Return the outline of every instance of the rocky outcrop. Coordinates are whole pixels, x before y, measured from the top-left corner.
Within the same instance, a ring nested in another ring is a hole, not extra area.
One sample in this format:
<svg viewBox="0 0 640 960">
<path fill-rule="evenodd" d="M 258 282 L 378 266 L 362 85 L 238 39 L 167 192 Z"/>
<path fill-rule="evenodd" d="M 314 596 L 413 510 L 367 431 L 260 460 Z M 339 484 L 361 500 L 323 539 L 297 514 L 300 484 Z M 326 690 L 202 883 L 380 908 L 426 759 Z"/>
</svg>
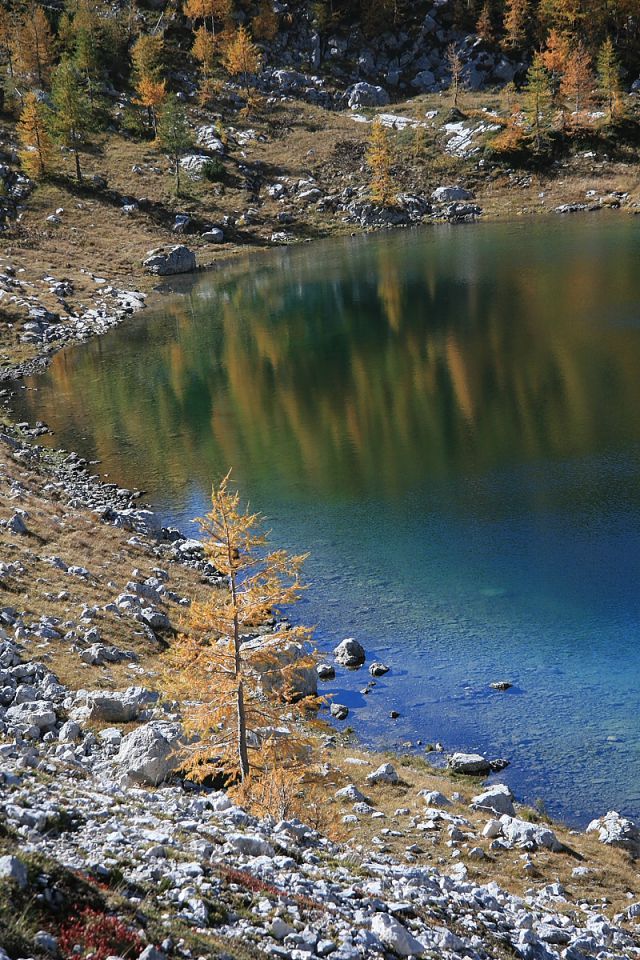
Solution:
<svg viewBox="0 0 640 960">
<path fill-rule="evenodd" d="M 388 93 L 383 87 L 364 82 L 359 82 L 354 84 L 345 91 L 345 95 L 349 108 L 354 109 L 365 107 L 372 107 L 385 106 L 390 103 L 390 98 Z"/>
<path fill-rule="evenodd" d="M 632 820 L 622 816 L 617 811 L 609 811 L 604 817 L 591 821 L 587 827 L 587 832 L 597 832 L 599 841 L 604 844 L 621 848 L 626 850 L 634 857 L 640 857 L 640 827 Z"/>
<path fill-rule="evenodd" d="M 142 264 L 148 272 L 160 276 L 166 276 L 182 274 L 194 271 L 197 265 L 196 260 L 196 255 L 184 245 L 176 245 L 172 247 L 161 247 L 151 250 Z"/>
<path fill-rule="evenodd" d="M 503 815 L 515 816 L 515 810 L 513 802 L 513 795 L 508 786 L 501 784 L 493 784 L 480 794 L 472 798 L 471 808 L 475 810 L 484 810 Z"/>
</svg>

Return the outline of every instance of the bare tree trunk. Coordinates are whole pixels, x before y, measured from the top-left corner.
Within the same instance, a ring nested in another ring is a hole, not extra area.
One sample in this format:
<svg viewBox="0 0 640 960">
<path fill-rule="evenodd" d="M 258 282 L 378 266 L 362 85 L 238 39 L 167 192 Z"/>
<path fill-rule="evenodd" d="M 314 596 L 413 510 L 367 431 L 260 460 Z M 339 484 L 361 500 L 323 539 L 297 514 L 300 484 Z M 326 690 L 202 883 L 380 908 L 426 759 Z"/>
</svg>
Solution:
<svg viewBox="0 0 640 960">
<path fill-rule="evenodd" d="M 238 729 L 238 744 L 239 762 L 241 777 L 243 781 L 248 777 L 250 768 L 248 756 L 247 743 L 246 715 L 244 699 L 243 683 L 241 679 L 238 684 L 237 695 Z"/>
<path fill-rule="evenodd" d="M 82 177 L 80 165 L 79 154 L 78 150 L 74 146 L 75 165 L 76 171 L 76 175 L 78 182 L 82 182 Z"/>
</svg>

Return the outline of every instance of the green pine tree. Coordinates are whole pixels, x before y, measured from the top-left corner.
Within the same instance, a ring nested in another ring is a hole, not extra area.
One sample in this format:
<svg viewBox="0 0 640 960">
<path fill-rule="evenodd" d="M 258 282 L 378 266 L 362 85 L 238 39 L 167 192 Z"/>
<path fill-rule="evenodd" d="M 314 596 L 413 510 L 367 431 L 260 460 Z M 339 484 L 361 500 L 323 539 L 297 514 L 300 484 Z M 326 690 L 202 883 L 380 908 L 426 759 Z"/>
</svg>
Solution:
<svg viewBox="0 0 640 960">
<path fill-rule="evenodd" d="M 597 68 L 600 91 L 606 101 L 609 124 L 617 115 L 619 110 L 621 86 L 621 72 L 620 65 L 612 39 L 609 36 L 600 49 L 597 62 Z"/>
<path fill-rule="evenodd" d="M 55 138 L 74 153 L 76 175 L 78 182 L 82 180 L 79 151 L 94 126 L 94 117 L 92 107 L 77 69 L 69 59 L 63 59 L 54 72 L 52 83 L 52 93 L 53 115 L 52 128 Z"/>
<path fill-rule="evenodd" d="M 527 74 L 524 96 L 523 108 L 532 132 L 536 152 L 540 152 L 551 125 L 551 113 L 553 98 L 551 76 L 545 66 L 541 54 L 536 54 Z"/>
<path fill-rule="evenodd" d="M 157 139 L 160 146 L 172 159 L 175 169 L 176 194 L 180 195 L 180 161 L 184 153 L 192 146 L 193 140 L 187 123 L 186 110 L 174 94 L 167 98 L 166 103 L 160 115 L 157 132 Z"/>
</svg>

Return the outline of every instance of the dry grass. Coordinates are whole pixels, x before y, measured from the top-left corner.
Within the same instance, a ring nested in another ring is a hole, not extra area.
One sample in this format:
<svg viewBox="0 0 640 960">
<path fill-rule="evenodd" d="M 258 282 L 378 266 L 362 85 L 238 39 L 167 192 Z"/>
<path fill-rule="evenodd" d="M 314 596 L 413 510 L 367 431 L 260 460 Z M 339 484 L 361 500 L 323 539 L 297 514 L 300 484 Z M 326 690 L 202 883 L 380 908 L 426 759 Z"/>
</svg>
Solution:
<svg viewBox="0 0 640 960">
<path fill-rule="evenodd" d="M 352 782 L 358 787 L 375 809 L 385 814 L 384 820 L 361 814 L 356 825 L 343 825 L 349 844 L 357 854 L 376 848 L 399 859 L 437 867 L 445 872 L 459 862 L 467 867 L 469 879 L 477 883 L 495 881 L 516 895 L 524 896 L 557 881 L 565 888 L 567 900 L 575 902 L 583 898 L 602 903 L 603 912 L 610 916 L 625 909 L 640 896 L 640 874 L 626 852 L 603 846 L 594 836 L 572 831 L 558 822 L 552 825 L 560 841 L 572 852 L 552 853 L 542 849 L 531 855 L 536 869 L 535 875 L 524 873 L 523 851 L 490 851 L 490 841 L 481 836 L 482 829 L 492 815 L 473 811 L 469 808 L 470 799 L 481 791 L 481 781 L 470 778 L 452 777 L 443 771 L 435 771 L 423 759 L 408 757 L 400 758 L 391 754 L 376 754 L 341 744 L 329 752 L 331 791 Z M 428 820 L 428 809 L 418 794 L 420 790 L 439 791 L 449 798 L 457 792 L 461 797 L 445 811 L 469 820 L 474 837 L 448 847 L 447 823 L 442 823 L 436 831 L 420 831 L 413 823 Z M 395 786 L 366 784 L 366 776 L 380 764 L 389 761 L 394 764 L 404 782 Z M 352 811 L 350 802 L 331 800 L 337 819 Z M 518 815 L 530 820 L 543 821 L 531 808 L 518 807 Z M 474 846 L 485 850 L 486 860 L 469 859 L 468 853 Z M 577 866 L 585 866 L 590 871 L 586 877 L 574 878 L 571 871 Z M 407 856 L 407 846 L 419 845 L 423 852 Z M 558 909 L 568 909 L 573 905 L 559 903 Z M 348 761 L 354 758 L 365 763 L 355 764 Z M 395 814 L 404 807 L 409 813 Z"/>
<path fill-rule="evenodd" d="M 132 669 L 127 662 L 98 666 L 84 664 L 69 642 L 62 639 L 43 640 L 27 646 L 29 655 L 42 660 L 71 688 L 92 687 L 122 688 L 156 673 L 161 645 L 150 640 L 137 621 L 123 612 L 118 615 L 100 609 L 87 624 L 79 624 L 84 607 L 103 607 L 123 592 L 129 580 L 143 580 L 153 575 L 153 567 L 161 567 L 169 573 L 168 588 L 181 596 L 192 597 L 203 589 L 200 574 L 178 563 L 168 563 L 153 554 L 151 541 L 143 548 L 126 543 L 132 534 L 102 522 L 95 514 L 69 506 L 65 496 L 56 501 L 41 495 L 42 488 L 49 477 L 41 472 L 17 463 L 3 443 L 0 447 L 0 518 L 9 519 L 17 508 L 27 511 L 27 536 L 2 530 L 2 560 L 6 563 L 19 562 L 24 571 L 0 581 L 0 604 L 15 607 L 27 623 L 39 620 L 41 616 L 56 617 L 63 623 L 73 620 L 80 634 L 94 626 L 99 629 L 100 641 L 134 653 L 136 658 Z M 71 575 L 46 562 L 44 558 L 58 556 L 69 565 L 85 567 L 93 575 L 87 579 Z M 173 624 L 179 626 L 185 609 L 169 601 L 165 607 Z M 19 480 L 24 492 L 17 496 L 11 491 L 10 480 Z"/>
</svg>

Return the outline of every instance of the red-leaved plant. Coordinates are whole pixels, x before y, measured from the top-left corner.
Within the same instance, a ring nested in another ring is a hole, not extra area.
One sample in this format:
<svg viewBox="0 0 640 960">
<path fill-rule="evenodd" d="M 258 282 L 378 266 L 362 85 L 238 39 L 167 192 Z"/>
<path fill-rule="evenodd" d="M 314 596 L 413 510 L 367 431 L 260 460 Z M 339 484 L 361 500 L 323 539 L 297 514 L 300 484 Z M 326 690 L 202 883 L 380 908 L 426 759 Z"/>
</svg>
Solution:
<svg viewBox="0 0 640 960">
<path fill-rule="evenodd" d="M 136 959 L 142 951 L 144 944 L 140 937 L 118 918 L 90 908 L 84 908 L 76 920 L 66 923 L 60 930 L 58 939 L 61 956 L 67 960 L 79 960 L 91 954 L 92 960 L 104 960 L 108 957 L 113 956 Z"/>
</svg>

